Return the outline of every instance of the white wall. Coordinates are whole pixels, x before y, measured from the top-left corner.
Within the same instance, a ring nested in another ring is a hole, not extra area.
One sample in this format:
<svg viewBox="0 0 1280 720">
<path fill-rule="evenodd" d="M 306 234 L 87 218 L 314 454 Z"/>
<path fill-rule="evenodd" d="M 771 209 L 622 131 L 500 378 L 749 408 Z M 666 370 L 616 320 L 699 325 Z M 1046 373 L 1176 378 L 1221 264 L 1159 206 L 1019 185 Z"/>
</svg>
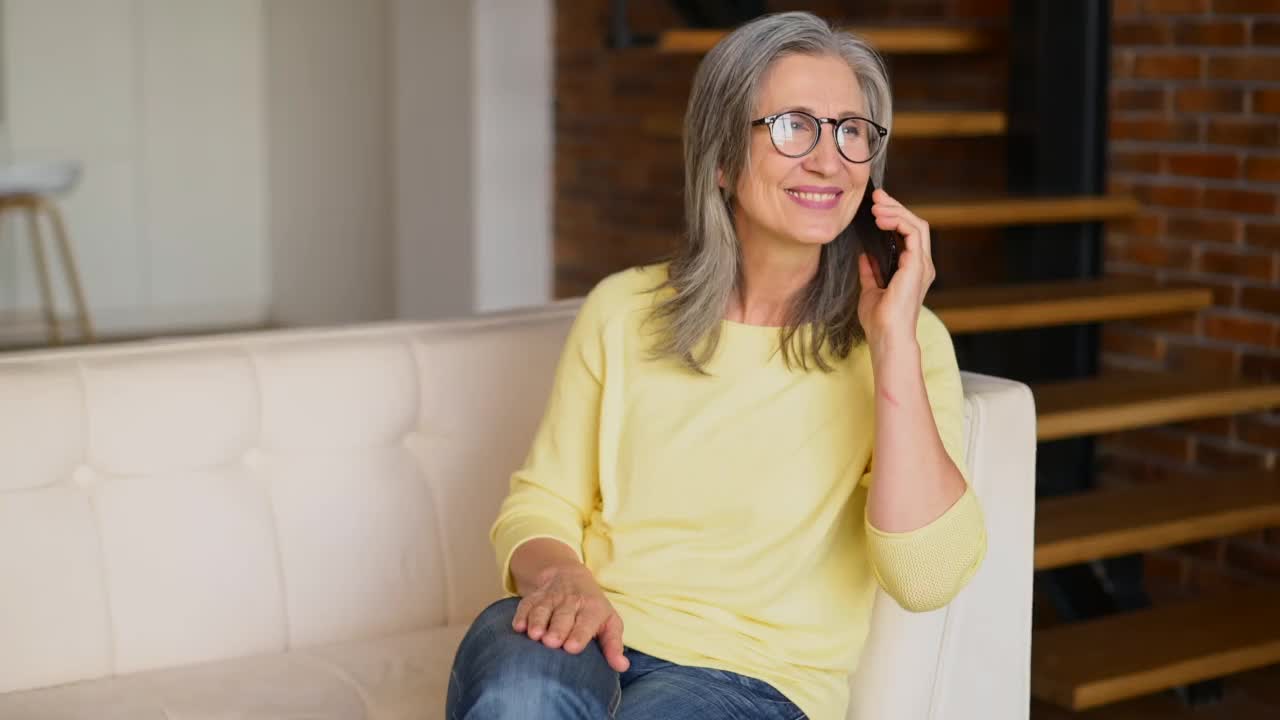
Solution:
<svg viewBox="0 0 1280 720">
<path fill-rule="evenodd" d="M 551 0 L 2 0 L 5 129 L 16 156 L 70 156 L 85 163 L 84 181 L 63 203 L 95 321 L 103 335 L 224 326 L 334 324 L 386 318 L 434 318 L 539 303 L 551 298 L 552 80 Z M 38 305 L 27 248 L 10 236 L 0 242 L 0 310 Z"/>
<path fill-rule="evenodd" d="M 263 186 L 262 70 L 259 0 L 4 0 L 4 85 L 9 143 L 16 158 L 69 157 L 84 163 L 84 179 L 62 205 L 95 319 L 104 334 L 136 331 L 147 327 L 252 324 L 264 318 L 269 297 L 265 266 L 265 202 Z M 35 307 L 38 297 L 27 244 L 8 232 L 0 250 L 0 308 Z"/>
<path fill-rule="evenodd" d="M 522 306 L 548 301 L 552 294 L 552 100 L 553 36 L 551 0 L 393 0 L 394 128 L 397 212 L 396 244 L 399 317 L 421 319 Z"/>
<path fill-rule="evenodd" d="M 394 315 L 393 243 L 394 209 L 391 146 L 389 20 L 386 0 L 269 0 L 265 3 L 269 218 L 273 322 L 285 325 L 331 324 L 383 319 Z"/>
<path fill-rule="evenodd" d="M 476 310 L 486 311 L 539 303 L 553 297 L 553 149 L 554 145 L 553 106 L 554 29 L 552 0 L 475 0 L 473 7 L 473 104 L 479 136 L 474 139 L 476 176 L 473 184 L 476 224 Z"/>
</svg>

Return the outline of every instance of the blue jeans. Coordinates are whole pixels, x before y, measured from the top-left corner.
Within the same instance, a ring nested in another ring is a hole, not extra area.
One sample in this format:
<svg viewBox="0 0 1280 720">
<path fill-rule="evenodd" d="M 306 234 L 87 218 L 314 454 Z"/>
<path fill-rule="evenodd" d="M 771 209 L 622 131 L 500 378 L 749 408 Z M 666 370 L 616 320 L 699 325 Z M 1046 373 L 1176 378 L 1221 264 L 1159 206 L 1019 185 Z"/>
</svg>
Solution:
<svg viewBox="0 0 1280 720">
<path fill-rule="evenodd" d="M 508 598 L 491 604 L 473 623 L 457 652 L 451 673 L 446 706 L 447 720 L 651 720 L 804 720 L 802 711 L 768 683 L 741 675 L 709 668 L 677 665 L 631 649 L 624 650 L 631 667 L 621 675 L 609 667 L 595 640 L 578 655 L 547 647 L 511 629 L 518 598 Z"/>
</svg>

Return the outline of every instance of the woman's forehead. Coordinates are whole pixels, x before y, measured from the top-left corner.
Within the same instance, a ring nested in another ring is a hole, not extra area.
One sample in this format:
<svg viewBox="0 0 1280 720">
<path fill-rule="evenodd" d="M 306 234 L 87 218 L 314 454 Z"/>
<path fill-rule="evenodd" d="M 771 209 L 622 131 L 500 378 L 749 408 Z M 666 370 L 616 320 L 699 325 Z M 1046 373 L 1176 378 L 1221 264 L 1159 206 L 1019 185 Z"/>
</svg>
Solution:
<svg viewBox="0 0 1280 720">
<path fill-rule="evenodd" d="M 806 109 L 823 114 L 830 112 L 841 114 L 865 112 L 864 99 L 854 72 L 843 59 L 831 56 L 788 55 L 774 61 L 762 79 L 758 100 L 760 112 L 774 112 L 781 109 Z"/>
</svg>

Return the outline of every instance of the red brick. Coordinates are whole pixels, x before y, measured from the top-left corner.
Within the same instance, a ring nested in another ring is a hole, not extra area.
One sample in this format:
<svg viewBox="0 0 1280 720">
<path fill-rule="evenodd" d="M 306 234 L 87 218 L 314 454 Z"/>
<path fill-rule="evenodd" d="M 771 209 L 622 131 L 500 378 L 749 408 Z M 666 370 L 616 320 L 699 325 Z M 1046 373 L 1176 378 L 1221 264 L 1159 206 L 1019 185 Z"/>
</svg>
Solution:
<svg viewBox="0 0 1280 720">
<path fill-rule="evenodd" d="M 1155 53 L 1145 53 L 1136 55 L 1133 70 L 1133 76 L 1142 79 L 1171 79 L 1176 80 L 1197 79 L 1202 77 L 1204 64 L 1200 56 L 1189 54 Z"/>
<path fill-rule="evenodd" d="M 1263 282 L 1270 282 L 1272 275 L 1273 258 L 1271 253 L 1231 248 L 1207 247 L 1202 249 L 1199 258 L 1199 268 L 1202 272 L 1247 278 Z"/>
<path fill-rule="evenodd" d="M 1213 0 L 1213 11 L 1222 14 L 1257 14 L 1280 13 L 1280 0 Z"/>
<path fill-rule="evenodd" d="M 1259 19 L 1254 21 L 1252 36 L 1252 44 L 1256 46 L 1280 46 L 1280 21 L 1266 21 Z"/>
<path fill-rule="evenodd" d="M 1169 44 L 1172 38 L 1172 34 L 1168 22 L 1158 19 L 1148 19 L 1144 21 L 1117 23 L 1112 30 L 1112 46 L 1145 45 L 1160 45 Z"/>
<path fill-rule="evenodd" d="M 1271 448 L 1280 448 L 1280 422 L 1269 419 L 1264 414 L 1254 414 L 1239 417 L 1237 426 L 1240 440 L 1246 443 Z"/>
<path fill-rule="evenodd" d="M 1199 139 L 1199 125 L 1196 121 L 1187 119 L 1137 118 L 1113 116 L 1110 122 L 1110 133 L 1113 140 L 1169 141 L 1174 142 L 1193 142 Z"/>
<path fill-rule="evenodd" d="M 1148 318 L 1131 321 L 1134 326 L 1154 332 L 1168 333 L 1178 335 L 1193 335 L 1197 332 L 1198 326 L 1197 315 L 1189 313 Z M 1166 356 L 1172 349 L 1166 346 Z"/>
<path fill-rule="evenodd" d="M 1261 352 L 1245 352 L 1241 358 L 1241 376 L 1245 378 L 1265 381 L 1269 382 L 1273 381 L 1280 382 L 1280 354 Z"/>
<path fill-rule="evenodd" d="M 1254 113 L 1276 114 L 1280 114 L 1280 89 L 1258 89 L 1253 92 L 1251 100 L 1252 109 Z"/>
<path fill-rule="evenodd" d="M 1207 436 L 1223 440 L 1230 440 L 1234 435 L 1234 418 L 1230 416 L 1221 417 L 1203 418 L 1176 423 L 1174 427 L 1199 436 Z"/>
<path fill-rule="evenodd" d="M 1181 185 L 1153 185 L 1142 183 L 1134 183 L 1132 190 L 1133 194 L 1142 202 L 1151 205 L 1180 208 L 1190 208 L 1201 207 L 1201 189 L 1196 187 Z"/>
<path fill-rule="evenodd" d="M 1166 236 L 1171 239 L 1185 241 L 1225 243 L 1235 243 L 1242 235 L 1241 224 L 1235 219 L 1212 219 L 1200 217 L 1175 216 L 1166 219 Z"/>
<path fill-rule="evenodd" d="M 1197 442 L 1196 455 L 1197 464 L 1216 469 L 1262 469 L 1266 467 L 1266 455 L 1250 448 L 1233 448 L 1207 441 Z"/>
<path fill-rule="evenodd" d="M 1273 286 L 1265 287 L 1246 286 L 1241 289 L 1240 306 L 1245 309 L 1253 310 L 1280 316 L 1280 287 Z"/>
<path fill-rule="evenodd" d="M 1280 224 L 1256 223 L 1250 223 L 1244 227 L 1244 241 L 1248 245 L 1275 250 L 1280 250 Z"/>
<path fill-rule="evenodd" d="M 1246 159 L 1245 166 L 1245 177 L 1249 180 L 1257 182 L 1263 182 L 1280 183 L 1280 156 L 1251 156 Z"/>
<path fill-rule="evenodd" d="M 1209 188 L 1204 191 L 1203 198 L 1203 205 L 1207 208 L 1243 213 L 1272 214 L 1276 212 L 1277 204 L 1277 195 L 1273 192 L 1269 192 L 1215 188 Z"/>
<path fill-rule="evenodd" d="M 1208 46 L 1238 46 L 1246 43 L 1247 31 L 1245 23 L 1240 21 L 1230 21 L 1214 20 L 1212 21 L 1199 21 L 1179 22 L 1174 29 L 1175 43 L 1179 45 Z"/>
<path fill-rule="evenodd" d="M 1164 214 L 1141 211 L 1129 218 L 1118 219 L 1107 222 L 1106 227 L 1108 233 L 1120 237 L 1131 237 L 1151 239 L 1158 238 L 1164 234 Z"/>
<path fill-rule="evenodd" d="M 1178 14 L 1199 13 L 1209 12 L 1209 0 L 1144 0 L 1143 9 L 1148 13 Z"/>
<path fill-rule="evenodd" d="M 1185 435 L 1160 429 L 1145 429 L 1116 433 L 1115 443 L 1122 447 L 1149 457 L 1157 457 L 1178 462 L 1191 462 L 1191 439 Z"/>
<path fill-rule="evenodd" d="M 1184 269 L 1191 269 L 1193 261 L 1192 254 L 1190 247 L 1183 245 L 1172 245 L 1136 239 L 1132 239 L 1127 244 L 1124 255 L 1125 261 L 1132 263 L 1153 267 Z"/>
<path fill-rule="evenodd" d="M 1105 324 L 1102 331 L 1102 344 L 1104 351 L 1158 361 L 1163 360 L 1165 351 L 1164 339 L 1157 335 L 1135 332 L 1129 329 L 1118 327 L 1112 324 Z"/>
<path fill-rule="evenodd" d="M 1275 335 L 1275 323 L 1269 320 L 1250 317 L 1212 313 L 1205 316 L 1202 320 L 1205 335 L 1217 340 L 1247 344 L 1265 347 L 1272 345 Z"/>
<path fill-rule="evenodd" d="M 1227 551 L 1225 561 L 1230 567 L 1239 569 L 1260 577 L 1271 579 L 1280 579 L 1280 553 L 1275 548 L 1271 548 L 1255 543 L 1232 542 L 1227 544 Z"/>
<path fill-rule="evenodd" d="M 1240 162 L 1238 157 L 1233 154 L 1198 152 L 1200 153 L 1172 154 L 1166 156 L 1167 167 L 1170 173 L 1174 175 L 1226 179 L 1238 177 L 1240 170 Z"/>
<path fill-rule="evenodd" d="M 1120 88 L 1113 87 L 1110 98 L 1112 111 L 1162 111 L 1165 106 L 1165 91 L 1161 88 L 1138 87 Z"/>
<path fill-rule="evenodd" d="M 1167 285 L 1173 286 L 1209 289 L 1212 293 L 1213 299 L 1212 304 L 1221 307 L 1233 307 L 1237 305 L 1237 282 L 1232 279 L 1223 279 L 1213 278 L 1194 273 L 1166 272 Z"/>
<path fill-rule="evenodd" d="M 1241 89 L 1225 88 L 1186 87 L 1177 90 L 1174 97 L 1174 108 L 1180 112 L 1243 112 L 1245 96 Z"/>
<path fill-rule="evenodd" d="M 1280 145 L 1280 120 L 1248 118 L 1214 117 L 1208 120 L 1207 141 L 1216 144 L 1259 146 L 1271 148 Z"/>
<path fill-rule="evenodd" d="M 1166 350 L 1166 359 L 1170 370 L 1180 371 L 1234 374 L 1237 363 L 1237 351 L 1227 348 L 1204 346 L 1170 340 Z"/>
<path fill-rule="evenodd" d="M 1256 55 L 1223 55 L 1209 57 L 1207 76 L 1212 79 L 1267 82 L 1280 76 L 1280 56 Z"/>
<path fill-rule="evenodd" d="M 1135 58 L 1133 52 L 1116 49 L 1111 55 L 1111 77 L 1114 79 L 1124 79 L 1131 78 L 1133 70 Z"/>
<path fill-rule="evenodd" d="M 1115 0 L 1112 4 L 1112 12 L 1115 17 L 1120 18 L 1134 17 L 1142 14 L 1142 8 L 1139 0 Z"/>
<path fill-rule="evenodd" d="M 1161 157 L 1159 153 L 1135 151 L 1131 152 L 1117 151 L 1111 153 L 1111 170 L 1118 172 L 1127 172 L 1155 174 L 1161 172 Z"/>
</svg>

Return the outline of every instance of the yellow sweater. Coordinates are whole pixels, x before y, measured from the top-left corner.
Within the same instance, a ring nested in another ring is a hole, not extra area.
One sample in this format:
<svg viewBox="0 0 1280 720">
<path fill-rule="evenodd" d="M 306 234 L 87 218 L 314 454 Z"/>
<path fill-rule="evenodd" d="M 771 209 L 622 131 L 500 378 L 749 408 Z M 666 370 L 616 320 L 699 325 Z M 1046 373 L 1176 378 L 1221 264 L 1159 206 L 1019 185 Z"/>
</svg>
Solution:
<svg viewBox="0 0 1280 720">
<path fill-rule="evenodd" d="M 777 352 L 778 330 L 724 321 L 720 345 L 707 368 L 712 377 L 698 376 L 670 360 L 653 361 L 648 355 L 654 324 L 641 326 L 657 296 L 646 291 L 666 280 L 665 264 L 627 270 L 603 280 L 586 299 L 567 339 L 546 412 L 524 466 L 515 473 L 491 535 L 507 592 L 515 593 L 508 562 L 518 544 L 540 536 L 561 539 L 579 554 L 622 617 L 626 646 L 679 664 L 708 666 L 762 679 L 778 688 L 813 720 L 838 720 L 846 715 L 849 673 L 856 668 L 866 638 L 877 583 L 908 610 L 923 611 L 945 606 L 968 581 L 985 555 L 986 538 L 981 510 L 971 489 L 939 518 L 912 532 L 886 534 L 865 519 L 874 429 L 873 375 L 867 346 L 858 347 L 832 372 L 788 370 Z M 945 448 L 965 476 L 962 387 L 949 333 L 933 313 L 923 308 L 917 331 L 928 395 Z"/>
</svg>

